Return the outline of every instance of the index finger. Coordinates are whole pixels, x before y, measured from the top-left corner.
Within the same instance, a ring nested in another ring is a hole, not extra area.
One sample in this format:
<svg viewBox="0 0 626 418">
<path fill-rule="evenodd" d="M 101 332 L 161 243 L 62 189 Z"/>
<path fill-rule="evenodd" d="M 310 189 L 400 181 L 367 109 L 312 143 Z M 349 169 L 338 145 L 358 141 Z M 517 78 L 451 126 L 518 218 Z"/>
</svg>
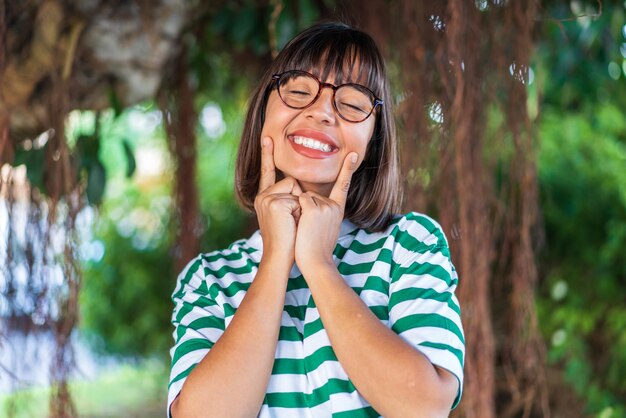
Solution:
<svg viewBox="0 0 626 418">
<path fill-rule="evenodd" d="M 339 204 L 343 208 L 345 208 L 347 197 L 351 182 L 351 178 L 357 167 L 358 154 L 351 151 L 345 159 L 339 174 L 329 196 L 329 198 Z"/>
<path fill-rule="evenodd" d="M 262 137 L 261 170 L 258 193 L 260 193 L 275 184 L 276 172 L 273 157 L 273 143 L 271 137 Z"/>
</svg>

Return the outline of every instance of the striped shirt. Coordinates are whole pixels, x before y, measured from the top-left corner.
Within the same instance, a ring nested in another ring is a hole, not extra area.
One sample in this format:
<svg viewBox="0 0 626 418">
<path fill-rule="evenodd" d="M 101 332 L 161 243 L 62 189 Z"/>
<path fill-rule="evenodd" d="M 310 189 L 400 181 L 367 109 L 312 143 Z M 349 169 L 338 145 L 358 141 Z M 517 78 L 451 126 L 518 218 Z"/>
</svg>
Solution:
<svg viewBox="0 0 626 418">
<path fill-rule="evenodd" d="M 463 384 L 464 341 L 459 304 L 454 294 L 458 278 L 450 259 L 448 244 L 440 226 L 428 216 L 413 212 L 395 218 L 384 232 L 371 233 L 344 219 L 334 254 L 335 263 L 344 279 L 380 321 L 421 352 L 434 364 L 451 372 L 459 381 L 459 389 L 453 407 L 459 403 Z M 307 284 L 295 264 L 290 272 L 272 374 L 258 417 L 376 417 L 380 416 L 358 392 L 339 362 L 332 348 Z M 201 361 L 228 326 L 256 274 L 262 254 L 262 240 L 258 230 L 250 238 L 237 241 L 225 250 L 199 255 L 185 267 L 179 277 L 172 298 L 175 305 L 172 317 L 175 343 L 170 352 L 172 358 L 168 397 L 168 412 L 191 370 Z"/>
</svg>

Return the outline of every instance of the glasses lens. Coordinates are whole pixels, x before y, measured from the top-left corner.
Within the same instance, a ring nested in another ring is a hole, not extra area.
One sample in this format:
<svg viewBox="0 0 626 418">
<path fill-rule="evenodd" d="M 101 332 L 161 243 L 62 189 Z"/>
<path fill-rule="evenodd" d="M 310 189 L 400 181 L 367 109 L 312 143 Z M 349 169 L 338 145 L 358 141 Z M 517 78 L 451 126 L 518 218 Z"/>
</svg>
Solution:
<svg viewBox="0 0 626 418">
<path fill-rule="evenodd" d="M 317 80 L 309 75 L 298 72 L 287 72 L 282 75 L 279 81 L 279 94 L 286 105 L 295 108 L 302 108 L 308 106 L 317 96 L 319 88 L 319 84 Z"/>
<path fill-rule="evenodd" d="M 370 92 L 356 85 L 344 85 L 337 89 L 335 96 L 335 101 L 336 107 L 340 115 L 346 120 L 356 122 L 362 121 L 370 115 L 373 109 L 374 103 L 374 98 Z"/>
</svg>

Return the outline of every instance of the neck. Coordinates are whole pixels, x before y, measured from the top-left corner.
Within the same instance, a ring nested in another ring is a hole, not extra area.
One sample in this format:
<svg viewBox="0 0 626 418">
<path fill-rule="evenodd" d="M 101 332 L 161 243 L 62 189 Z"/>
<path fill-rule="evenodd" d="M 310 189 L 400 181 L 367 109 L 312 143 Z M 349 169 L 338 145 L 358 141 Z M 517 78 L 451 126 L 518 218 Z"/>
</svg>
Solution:
<svg viewBox="0 0 626 418">
<path fill-rule="evenodd" d="M 305 182 L 298 180 L 299 185 L 303 192 L 307 192 L 311 191 L 324 196 L 327 197 L 329 196 L 333 186 L 332 182 L 327 184 L 311 183 Z"/>
</svg>

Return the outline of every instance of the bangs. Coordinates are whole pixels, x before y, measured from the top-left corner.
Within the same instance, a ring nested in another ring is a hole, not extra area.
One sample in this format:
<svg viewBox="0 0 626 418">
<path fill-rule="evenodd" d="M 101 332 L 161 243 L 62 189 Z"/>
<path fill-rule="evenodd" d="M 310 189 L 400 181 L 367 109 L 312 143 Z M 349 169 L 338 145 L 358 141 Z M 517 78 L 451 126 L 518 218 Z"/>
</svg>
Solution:
<svg viewBox="0 0 626 418">
<path fill-rule="evenodd" d="M 285 46 L 275 61 L 277 74 L 290 70 L 299 70 L 311 72 L 323 81 L 327 79 L 330 75 L 334 75 L 334 84 L 355 83 L 368 87 L 380 99 L 383 95 L 385 75 L 383 63 L 374 42 L 368 35 L 352 29 L 335 26 L 325 30 L 319 30 L 314 34 L 300 34 L 305 36 L 298 36 Z"/>
</svg>

